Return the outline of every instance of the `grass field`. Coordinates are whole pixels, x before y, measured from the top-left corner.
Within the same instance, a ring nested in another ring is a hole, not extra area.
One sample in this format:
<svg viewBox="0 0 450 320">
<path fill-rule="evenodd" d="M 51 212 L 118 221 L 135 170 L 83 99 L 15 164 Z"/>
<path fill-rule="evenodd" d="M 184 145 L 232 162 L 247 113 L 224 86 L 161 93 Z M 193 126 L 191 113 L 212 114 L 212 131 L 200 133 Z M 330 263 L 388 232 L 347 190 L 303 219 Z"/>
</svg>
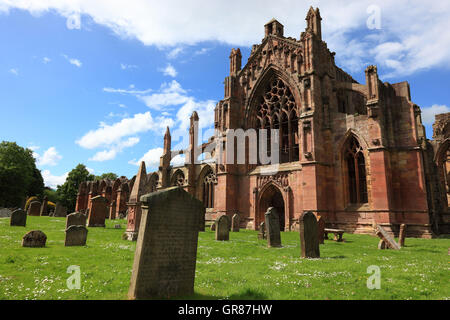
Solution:
<svg viewBox="0 0 450 320">
<path fill-rule="evenodd" d="M 450 239 L 406 239 L 406 247 L 398 251 L 377 249 L 378 239 L 367 235 L 344 234 L 345 242 L 339 243 L 330 240 L 320 247 L 322 259 L 300 259 L 299 233 L 291 232 L 282 233 L 282 248 L 267 248 L 264 240 L 258 240 L 256 231 L 244 230 L 230 234 L 229 242 L 215 242 L 214 233 L 209 231 L 200 233 L 195 285 L 195 295 L 187 299 L 396 299 L 450 299 L 449 272 L 450 267 L 448 251 L 450 244 Z M 89 228 L 87 247 L 64 247 L 64 237 L 65 219 L 50 217 L 27 217 L 27 227 L 9 227 L 9 218 L 0 218 L 0 299 L 126 299 L 136 243 L 121 239 L 126 224 L 125 220 L 107 221 L 107 228 Z M 21 248 L 21 238 L 27 231 L 41 229 L 47 236 L 47 246 L 43 248 Z M 73 264 L 81 267 L 81 289 L 68 290 L 66 283 L 68 277 L 67 268 Z M 381 271 L 381 289 L 367 289 L 367 267 L 377 265 Z M 122 229 L 113 229 L 116 223 L 122 224 Z"/>
</svg>

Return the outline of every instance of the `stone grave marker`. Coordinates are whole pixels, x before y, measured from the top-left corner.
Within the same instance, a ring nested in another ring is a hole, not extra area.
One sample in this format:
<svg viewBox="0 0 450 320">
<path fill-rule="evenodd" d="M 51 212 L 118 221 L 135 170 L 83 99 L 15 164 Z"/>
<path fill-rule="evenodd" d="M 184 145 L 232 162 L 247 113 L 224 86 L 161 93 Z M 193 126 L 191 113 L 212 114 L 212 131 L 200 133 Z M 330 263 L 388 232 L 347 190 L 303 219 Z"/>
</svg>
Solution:
<svg viewBox="0 0 450 320">
<path fill-rule="evenodd" d="M 105 220 L 107 216 L 108 212 L 107 203 L 107 199 L 101 196 L 96 196 L 91 199 L 91 206 L 88 218 L 88 222 L 87 226 L 90 227 L 105 227 Z"/>
<path fill-rule="evenodd" d="M 13 211 L 11 215 L 10 222 L 10 226 L 21 226 L 25 227 L 26 226 L 27 214 L 24 210 L 20 209 L 16 209 L 18 210 Z"/>
<path fill-rule="evenodd" d="M 401 224 L 400 226 L 399 239 L 399 243 L 400 247 L 404 247 L 405 243 L 406 233 L 406 224 Z"/>
<path fill-rule="evenodd" d="M 40 212 L 40 216 L 47 216 L 49 215 L 48 210 L 48 198 L 46 195 L 43 199 L 43 201 L 41 205 Z"/>
<path fill-rule="evenodd" d="M 211 231 L 215 231 L 216 229 L 216 221 L 215 221 L 211 224 L 210 229 Z"/>
<path fill-rule="evenodd" d="M 66 230 L 71 226 L 86 226 L 86 222 L 87 216 L 80 212 L 75 212 L 68 215 L 67 214 L 66 221 Z"/>
<path fill-rule="evenodd" d="M 229 239 L 229 220 L 226 215 L 222 215 L 217 219 L 215 223 L 216 227 L 215 234 L 215 240 L 222 241 L 228 241 Z"/>
<path fill-rule="evenodd" d="M 22 247 L 45 247 L 47 237 L 42 231 L 38 230 L 33 230 L 24 235 L 22 239 Z"/>
<path fill-rule="evenodd" d="M 265 222 L 261 222 L 258 234 L 258 239 L 264 240 L 262 239 L 267 239 L 266 234 Z"/>
<path fill-rule="evenodd" d="M 88 230 L 84 225 L 71 225 L 70 227 L 65 230 L 65 246 L 85 246 L 87 238 Z"/>
<path fill-rule="evenodd" d="M 385 242 L 385 249 L 391 249 L 398 250 L 401 248 L 400 247 L 390 235 L 378 224 L 376 224 L 376 234 L 379 238 Z M 379 243 L 379 247 L 380 249 L 380 245 Z"/>
<path fill-rule="evenodd" d="M 38 201 L 33 201 L 29 204 L 28 211 L 28 215 L 33 216 L 40 216 L 41 203 Z"/>
<path fill-rule="evenodd" d="M 232 232 L 239 232 L 240 228 L 240 217 L 237 213 L 233 215 L 232 220 L 232 226 L 231 228 Z"/>
<path fill-rule="evenodd" d="M 320 258 L 320 254 L 318 234 L 318 224 L 317 219 L 313 212 L 309 211 L 303 213 L 299 220 L 300 241 L 301 247 L 301 258 Z"/>
<path fill-rule="evenodd" d="M 62 205 L 58 201 L 55 206 L 54 216 L 57 217 L 66 217 L 67 215 L 67 208 Z"/>
<path fill-rule="evenodd" d="M 324 244 L 324 239 L 325 221 L 322 216 L 318 216 L 317 220 L 318 230 L 318 236 L 319 244 Z"/>
<path fill-rule="evenodd" d="M 13 212 L 9 209 L 7 208 L 4 208 L 0 209 L 0 218 L 11 217 L 12 213 Z"/>
<path fill-rule="evenodd" d="M 169 298 L 193 294 L 194 286 L 197 251 L 199 228 L 199 222 L 205 213 L 203 203 L 178 186 L 144 195 L 140 198 L 142 205 L 142 213 L 135 254 L 128 296 L 131 299 Z"/>
<path fill-rule="evenodd" d="M 265 224 L 268 243 L 268 247 L 281 247 L 281 243 L 280 226 L 279 217 L 278 213 L 274 207 L 269 207 L 266 212 L 265 215 Z"/>
</svg>

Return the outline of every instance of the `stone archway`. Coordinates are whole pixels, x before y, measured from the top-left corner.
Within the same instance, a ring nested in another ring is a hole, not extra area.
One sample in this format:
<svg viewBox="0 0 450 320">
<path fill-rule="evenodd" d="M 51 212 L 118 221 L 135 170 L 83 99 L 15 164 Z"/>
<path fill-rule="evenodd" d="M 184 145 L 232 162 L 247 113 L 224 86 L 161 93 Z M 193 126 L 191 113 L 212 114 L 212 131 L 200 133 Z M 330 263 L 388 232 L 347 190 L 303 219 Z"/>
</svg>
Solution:
<svg viewBox="0 0 450 320">
<path fill-rule="evenodd" d="M 276 208 L 279 216 L 280 222 L 280 231 L 285 231 L 285 212 L 286 208 L 282 192 L 272 184 L 266 188 L 262 193 L 259 202 L 259 207 L 258 220 L 260 224 L 265 219 L 264 215 L 268 208 L 272 207 Z"/>
</svg>

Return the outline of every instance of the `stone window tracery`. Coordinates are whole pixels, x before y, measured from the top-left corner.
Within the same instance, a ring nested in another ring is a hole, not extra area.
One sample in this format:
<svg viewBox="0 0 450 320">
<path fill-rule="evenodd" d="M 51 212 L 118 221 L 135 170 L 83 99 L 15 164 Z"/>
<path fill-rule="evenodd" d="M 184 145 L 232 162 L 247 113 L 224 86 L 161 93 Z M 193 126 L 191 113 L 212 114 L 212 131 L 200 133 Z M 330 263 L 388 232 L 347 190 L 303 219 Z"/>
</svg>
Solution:
<svg viewBox="0 0 450 320">
<path fill-rule="evenodd" d="M 204 176 L 203 181 L 203 196 L 202 198 L 205 208 L 213 208 L 214 206 L 214 186 L 217 182 L 216 176 L 212 170 L 211 170 Z"/>
<path fill-rule="evenodd" d="M 176 172 L 172 181 L 172 185 L 175 186 L 184 186 L 185 182 L 185 178 L 184 174 L 180 171 Z"/>
<path fill-rule="evenodd" d="M 299 145 L 297 108 L 294 97 L 291 91 L 281 79 L 274 78 L 268 85 L 262 96 L 256 111 L 256 129 L 279 129 L 280 163 L 299 161 Z M 271 155 L 271 136 L 270 131 L 267 134 L 267 153 L 270 158 Z"/>
<path fill-rule="evenodd" d="M 347 166 L 349 199 L 350 204 L 363 204 L 368 202 L 368 200 L 365 160 L 362 148 L 356 138 L 352 137 L 348 143 L 344 151 L 345 153 L 345 161 Z"/>
</svg>

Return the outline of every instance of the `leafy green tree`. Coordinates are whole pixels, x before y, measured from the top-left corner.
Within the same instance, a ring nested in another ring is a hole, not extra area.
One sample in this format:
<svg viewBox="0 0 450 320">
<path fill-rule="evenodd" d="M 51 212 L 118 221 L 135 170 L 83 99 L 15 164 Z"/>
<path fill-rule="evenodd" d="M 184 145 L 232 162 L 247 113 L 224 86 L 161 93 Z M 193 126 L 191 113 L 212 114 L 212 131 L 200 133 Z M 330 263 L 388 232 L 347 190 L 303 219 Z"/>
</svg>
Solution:
<svg viewBox="0 0 450 320">
<path fill-rule="evenodd" d="M 40 172 L 36 167 L 35 161 L 32 150 L 19 146 L 14 142 L 2 141 L 0 144 L 0 206 L 8 207 L 21 206 L 27 195 L 43 195 L 44 183 Z"/>
<path fill-rule="evenodd" d="M 56 204 L 58 201 L 59 203 L 59 199 L 57 191 L 52 189 L 48 187 L 45 187 L 44 192 L 44 196 L 47 196 L 48 200 Z"/>
<path fill-rule="evenodd" d="M 97 177 L 94 179 L 99 180 L 108 179 L 113 181 L 117 179 L 118 178 L 117 174 L 111 172 L 109 173 L 105 173 L 99 176 L 95 176 Z"/>
<path fill-rule="evenodd" d="M 58 198 L 62 205 L 66 206 L 69 212 L 73 212 L 75 209 L 76 200 L 79 186 L 82 182 L 87 181 L 91 181 L 95 179 L 94 175 L 90 174 L 85 165 L 79 163 L 68 175 L 64 184 L 60 186 L 57 186 L 57 194 Z"/>
</svg>

